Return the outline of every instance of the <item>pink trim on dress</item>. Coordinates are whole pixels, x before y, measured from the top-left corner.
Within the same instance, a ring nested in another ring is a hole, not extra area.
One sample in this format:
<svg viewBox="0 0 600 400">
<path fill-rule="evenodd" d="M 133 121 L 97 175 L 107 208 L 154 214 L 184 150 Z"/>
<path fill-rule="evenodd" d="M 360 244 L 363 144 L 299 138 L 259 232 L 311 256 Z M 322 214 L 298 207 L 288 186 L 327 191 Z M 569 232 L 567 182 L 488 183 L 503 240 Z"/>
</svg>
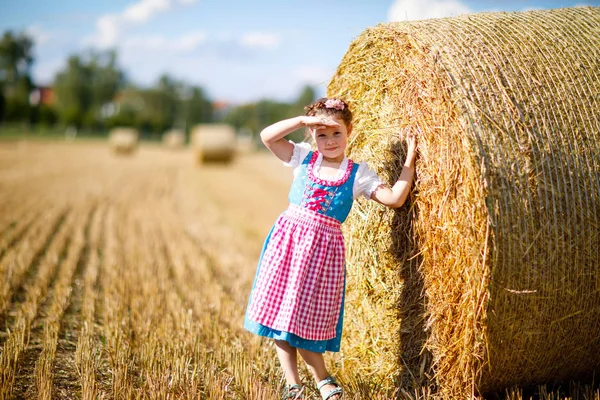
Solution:
<svg viewBox="0 0 600 400">
<path fill-rule="evenodd" d="M 319 151 L 314 151 L 312 157 L 308 164 L 307 171 L 308 177 L 315 183 L 325 186 L 340 186 L 344 184 L 348 179 L 352 171 L 354 162 L 348 158 L 348 165 L 345 172 L 343 176 L 337 180 L 333 181 L 328 180 L 317 177 L 314 173 L 314 167 L 317 159 L 319 155 Z"/>
</svg>

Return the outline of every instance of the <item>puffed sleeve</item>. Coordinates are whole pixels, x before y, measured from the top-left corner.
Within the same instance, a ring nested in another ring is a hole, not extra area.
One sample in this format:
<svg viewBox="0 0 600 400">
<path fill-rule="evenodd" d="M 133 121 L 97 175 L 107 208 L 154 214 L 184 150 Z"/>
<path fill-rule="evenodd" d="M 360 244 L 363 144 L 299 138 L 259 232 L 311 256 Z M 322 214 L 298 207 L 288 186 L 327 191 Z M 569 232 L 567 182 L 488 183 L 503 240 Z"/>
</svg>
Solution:
<svg viewBox="0 0 600 400">
<path fill-rule="evenodd" d="M 295 168 L 299 166 L 308 154 L 312 149 L 311 144 L 304 142 L 296 143 L 290 140 L 289 142 L 294 145 L 293 153 L 291 158 L 289 162 L 284 162 L 284 165 Z"/>
<path fill-rule="evenodd" d="M 360 196 L 370 199 L 372 192 L 379 186 L 384 184 L 379 177 L 368 165 L 369 164 L 363 162 L 359 164 L 359 167 L 355 177 L 353 188 L 353 194 L 354 198 L 358 198 Z"/>
</svg>

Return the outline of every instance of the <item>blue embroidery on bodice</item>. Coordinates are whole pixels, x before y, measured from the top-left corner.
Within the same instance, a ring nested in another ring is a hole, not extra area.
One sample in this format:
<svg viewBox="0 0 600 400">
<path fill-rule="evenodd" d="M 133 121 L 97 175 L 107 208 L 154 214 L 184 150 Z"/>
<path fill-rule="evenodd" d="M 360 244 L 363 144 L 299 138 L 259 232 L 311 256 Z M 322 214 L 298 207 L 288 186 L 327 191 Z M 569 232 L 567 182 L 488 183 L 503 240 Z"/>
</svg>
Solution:
<svg viewBox="0 0 600 400">
<path fill-rule="evenodd" d="M 289 199 L 290 203 L 304 207 L 333 218 L 343 223 L 347 217 L 352 207 L 353 201 L 353 186 L 356 174 L 358 170 L 359 164 L 353 163 L 351 172 L 347 180 L 338 186 L 333 185 L 329 185 L 327 180 L 319 179 L 320 183 L 315 182 L 310 176 L 309 168 L 312 168 L 311 162 L 314 152 L 310 151 L 299 167 L 300 169 L 290 188 Z"/>
</svg>

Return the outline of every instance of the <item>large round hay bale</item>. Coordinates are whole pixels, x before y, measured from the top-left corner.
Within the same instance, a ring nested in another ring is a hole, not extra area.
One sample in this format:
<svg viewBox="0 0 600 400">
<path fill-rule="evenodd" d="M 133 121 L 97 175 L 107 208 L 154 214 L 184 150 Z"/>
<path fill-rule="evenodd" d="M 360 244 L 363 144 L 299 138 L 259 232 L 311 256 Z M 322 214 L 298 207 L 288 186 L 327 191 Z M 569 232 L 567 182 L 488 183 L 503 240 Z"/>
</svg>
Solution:
<svg viewBox="0 0 600 400">
<path fill-rule="evenodd" d="M 198 124 L 194 126 L 191 132 L 190 138 L 195 157 L 198 163 L 209 162 L 230 162 L 234 158 L 236 147 L 236 133 L 234 128 L 228 124 L 216 124 Z"/>
<path fill-rule="evenodd" d="M 134 152 L 137 147 L 139 134 L 137 130 L 133 128 L 123 127 L 117 127 L 110 130 L 109 135 L 109 145 L 112 150 L 117 154 L 130 154 Z"/>
<path fill-rule="evenodd" d="M 165 132 L 162 137 L 163 144 L 168 148 L 174 150 L 184 148 L 186 140 L 185 132 L 181 130 L 177 129 L 172 129 Z"/>
<path fill-rule="evenodd" d="M 367 162 L 392 183 L 401 169 L 406 149 L 397 140 L 397 131 L 411 124 L 422 128 L 415 190 L 410 205 L 393 212 L 373 202 L 359 202 L 347 224 L 348 252 L 348 288 L 346 337 L 349 353 L 356 355 L 357 362 L 346 366 L 383 379 L 395 375 L 403 385 L 418 385 L 433 381 L 445 398 L 461 398 L 514 386 L 567 380 L 595 372 L 600 362 L 600 8 L 587 7 L 512 13 L 485 13 L 425 21 L 381 24 L 362 33 L 350 46 L 328 88 L 328 95 L 347 99 L 355 116 L 355 133 L 349 144 L 350 157 Z"/>
</svg>

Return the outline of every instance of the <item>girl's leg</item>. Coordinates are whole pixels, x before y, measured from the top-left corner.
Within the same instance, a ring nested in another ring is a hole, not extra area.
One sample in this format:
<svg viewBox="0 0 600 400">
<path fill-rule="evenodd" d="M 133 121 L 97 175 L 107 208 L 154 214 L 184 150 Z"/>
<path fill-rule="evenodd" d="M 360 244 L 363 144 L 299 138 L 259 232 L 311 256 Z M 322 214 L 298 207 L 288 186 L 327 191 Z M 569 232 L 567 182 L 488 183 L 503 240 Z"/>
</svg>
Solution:
<svg viewBox="0 0 600 400">
<path fill-rule="evenodd" d="M 298 371 L 297 358 L 297 349 L 291 346 L 288 342 L 279 340 L 275 340 L 275 343 L 279 360 L 282 368 L 283 368 L 287 383 L 288 384 L 299 384 L 301 383 Z"/>
<path fill-rule="evenodd" d="M 298 349 L 302 357 L 309 366 L 311 370 L 316 381 L 319 382 L 325 379 L 330 375 L 327 371 L 322 353 L 317 353 L 302 349 Z M 332 390 L 336 388 L 336 386 L 332 384 L 328 384 L 322 387 L 322 394 L 326 394 Z M 341 397 L 338 395 L 331 396 L 331 400 L 335 400 Z"/>
</svg>

